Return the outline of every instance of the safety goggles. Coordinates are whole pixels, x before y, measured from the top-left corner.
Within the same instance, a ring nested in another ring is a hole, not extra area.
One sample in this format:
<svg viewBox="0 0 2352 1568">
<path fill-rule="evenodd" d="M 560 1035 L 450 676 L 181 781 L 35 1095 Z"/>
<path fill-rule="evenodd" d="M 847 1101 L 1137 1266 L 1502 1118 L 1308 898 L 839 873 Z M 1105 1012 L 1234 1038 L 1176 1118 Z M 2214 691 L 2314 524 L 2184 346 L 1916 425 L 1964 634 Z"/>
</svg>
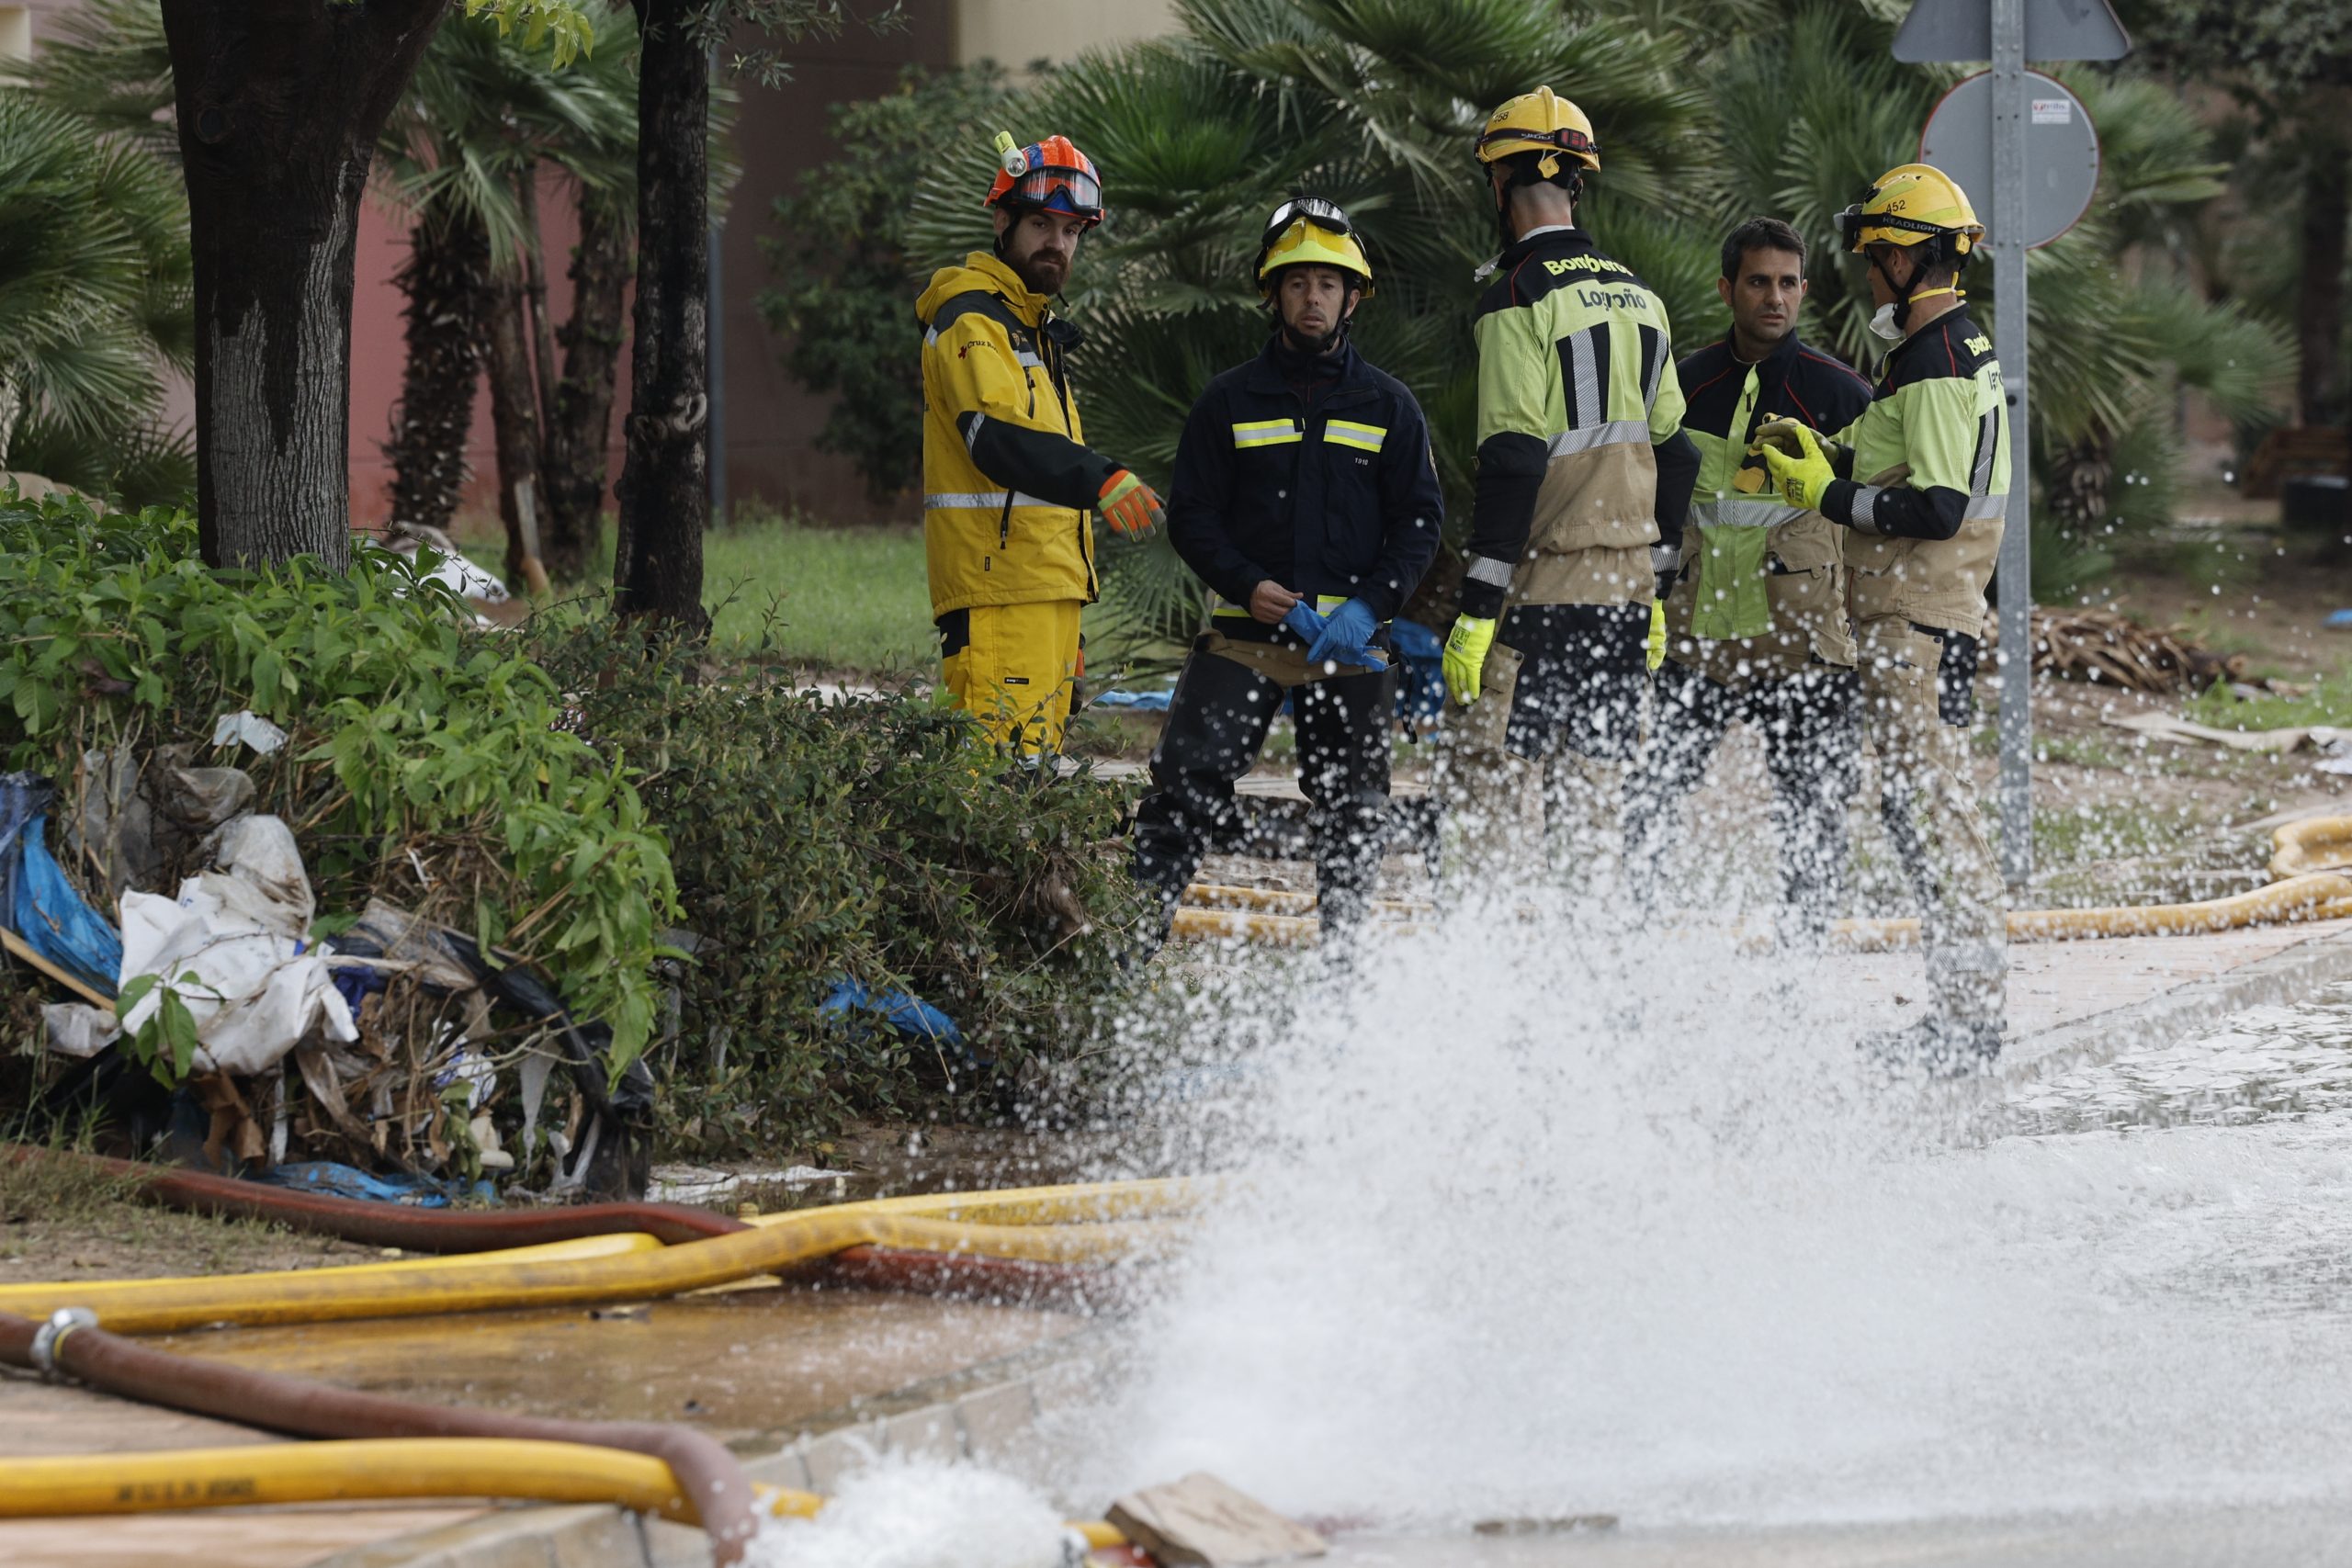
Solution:
<svg viewBox="0 0 2352 1568">
<path fill-rule="evenodd" d="M 1935 236 L 1955 231 L 1943 226 L 1919 220 L 1886 213 L 1865 213 L 1864 205 L 1878 195 L 1874 189 L 1862 203 L 1852 205 L 1838 213 L 1835 220 L 1840 248 L 1846 251 L 1859 251 L 1863 228 L 1881 229 Z"/>
<path fill-rule="evenodd" d="M 1294 222 L 1303 219 L 1331 233 L 1344 235 L 1351 233 L 1351 224 L 1345 211 L 1335 203 L 1317 197 L 1299 197 L 1285 201 L 1276 209 L 1265 226 L 1263 237 L 1268 244 L 1286 231 Z"/>
<path fill-rule="evenodd" d="M 1001 200 L 1014 205 L 1067 213 L 1082 218 L 1099 219 L 1102 211 L 1102 189 L 1096 176 L 1087 171 L 1064 167 L 1047 167 L 1032 170 L 1014 180 Z"/>
<path fill-rule="evenodd" d="M 1476 150 L 1482 152 L 1490 145 L 1505 142 L 1525 142 L 1555 146 L 1565 151 L 1599 159 L 1600 150 L 1597 141 L 1582 131 L 1567 126 L 1548 132 L 1515 128 L 1502 128 L 1482 133 L 1476 143 Z"/>
</svg>

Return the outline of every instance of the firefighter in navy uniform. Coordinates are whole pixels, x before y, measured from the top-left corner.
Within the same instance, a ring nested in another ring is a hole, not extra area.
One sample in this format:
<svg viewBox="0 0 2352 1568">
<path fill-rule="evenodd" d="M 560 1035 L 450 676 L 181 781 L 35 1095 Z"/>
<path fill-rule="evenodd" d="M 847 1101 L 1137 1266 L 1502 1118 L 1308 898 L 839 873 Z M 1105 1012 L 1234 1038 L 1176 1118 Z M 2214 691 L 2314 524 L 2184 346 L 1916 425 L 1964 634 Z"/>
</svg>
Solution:
<svg viewBox="0 0 2352 1568">
<path fill-rule="evenodd" d="M 1079 333 L 1052 314 L 1051 299 L 1065 286 L 1081 235 L 1103 216 L 1102 194 L 1092 162 L 1060 135 L 1021 148 L 999 133 L 1000 167 L 987 197 L 998 235 L 993 249 L 936 272 L 919 300 L 924 400 L 924 525 L 928 576 L 946 688 L 994 741 L 1030 764 L 1058 750 L 1080 669 L 1081 609 L 1098 596 L 1091 512 L 1129 539 L 1147 536 L 1160 520 L 1159 498 L 1132 471 L 1087 447 L 1066 363 Z"/>
<path fill-rule="evenodd" d="M 1162 899 L 1162 935 L 1204 853 L 1240 837 L 1233 787 L 1255 762 L 1272 718 L 1287 694 L 1297 728 L 1300 785 L 1311 805 L 1320 914 L 1328 933 L 1360 920 L 1373 894 L 1385 834 L 1396 672 L 1387 665 L 1385 630 L 1432 560 L 1442 531 L 1442 502 L 1422 411 L 1404 385 L 1367 363 L 1348 340 L 1351 317 L 1373 288 L 1372 267 L 1346 214 L 1330 202 L 1306 196 L 1279 206 L 1268 223 L 1253 270 L 1276 329 L 1259 356 L 1212 379 L 1188 414 L 1167 505 L 1170 538 L 1180 556 L 1213 592 L 1209 618 L 1179 677 L 1166 727 L 1149 763 L 1157 791 L 1138 808 L 1135 874 Z"/>
<path fill-rule="evenodd" d="M 1964 193 L 1944 173 L 1923 164 L 1892 169 L 1838 220 L 1841 243 L 1867 258 L 1876 334 L 1893 343 L 1866 411 L 1830 442 L 1792 421 L 1759 428 L 1758 447 L 1784 500 L 1842 525 L 1866 728 L 1881 768 L 1883 819 L 1918 896 L 1933 1011 L 1911 1026 L 1866 1038 L 1863 1049 L 1886 1060 L 1953 1075 L 1987 1068 L 1999 1054 L 2005 1012 L 2006 924 L 2001 877 L 1984 832 L 1966 748 L 1987 590 L 2003 531 L 2011 460 L 2005 397 L 1989 335 L 1966 310 L 1958 280 L 1984 231 Z"/>
<path fill-rule="evenodd" d="M 1772 827 L 1786 900 L 1809 931 L 1824 929 L 1838 899 L 1846 852 L 1845 806 L 1853 792 L 1860 739 L 1854 641 L 1849 626 L 1839 529 L 1818 513 L 1791 507 L 1771 485 L 1763 457 L 1747 453 L 1760 425 L 1783 415 L 1826 434 L 1846 428 L 1871 401 L 1871 385 L 1843 362 L 1801 342 L 1796 322 L 1807 288 L 1804 241 L 1781 220 L 1756 217 L 1735 229 L 1723 246 L 1719 291 L 1734 318 L 1726 335 L 1679 362 L 1677 376 L 1687 403 L 1682 426 L 1702 456 L 1679 573 L 1666 604 L 1667 660 L 1656 677 L 1652 733 L 1636 780 L 1637 805 L 1629 826 L 1637 890 L 1649 890 L 1679 812 L 1733 722 L 1749 723 L 1761 737 L 1772 791 Z"/>
<path fill-rule="evenodd" d="M 1443 675 L 1454 703 L 1441 779 L 1455 859 L 1491 877 L 1525 852 L 1530 816 L 1541 817 L 1555 865 L 1587 879 L 1624 787 L 1623 773 L 1637 741 L 1657 577 L 1675 569 L 1699 457 L 1680 429 L 1683 398 L 1673 373 L 1669 321 L 1656 295 L 1576 225 L 1574 204 L 1601 159 L 1587 116 L 1544 86 L 1496 108 L 1476 144 L 1505 243 L 1473 323 L 1478 355 L 1477 474 L 1460 613 L 1444 647 Z"/>
</svg>

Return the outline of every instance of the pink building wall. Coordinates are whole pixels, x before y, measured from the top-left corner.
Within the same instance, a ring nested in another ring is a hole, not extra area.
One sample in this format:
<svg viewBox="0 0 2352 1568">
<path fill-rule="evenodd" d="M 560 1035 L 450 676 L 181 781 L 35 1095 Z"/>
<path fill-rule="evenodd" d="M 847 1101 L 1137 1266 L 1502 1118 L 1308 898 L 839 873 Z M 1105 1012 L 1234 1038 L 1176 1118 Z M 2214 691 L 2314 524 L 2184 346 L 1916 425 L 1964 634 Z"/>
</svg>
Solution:
<svg viewBox="0 0 2352 1568">
<path fill-rule="evenodd" d="M 393 281 L 408 253 L 406 220 L 385 204 L 371 197 L 363 209 L 356 243 L 351 359 L 349 468 L 352 525 L 378 529 L 389 520 L 391 467 L 384 453 L 405 364 L 403 297 Z M 460 523 L 472 528 L 494 527 L 497 497 L 495 450 L 486 376 L 478 380 L 470 431 L 465 448 L 469 478 L 460 509 Z M 568 319 L 573 293 L 566 269 L 578 231 L 570 194 L 562 180 L 549 175 L 540 186 L 541 220 L 548 263 L 550 321 L 559 325 Z M 608 444 L 607 485 L 617 482 L 621 467 L 620 422 L 626 412 L 629 357 L 625 350 L 618 367 L 620 382 Z"/>
</svg>

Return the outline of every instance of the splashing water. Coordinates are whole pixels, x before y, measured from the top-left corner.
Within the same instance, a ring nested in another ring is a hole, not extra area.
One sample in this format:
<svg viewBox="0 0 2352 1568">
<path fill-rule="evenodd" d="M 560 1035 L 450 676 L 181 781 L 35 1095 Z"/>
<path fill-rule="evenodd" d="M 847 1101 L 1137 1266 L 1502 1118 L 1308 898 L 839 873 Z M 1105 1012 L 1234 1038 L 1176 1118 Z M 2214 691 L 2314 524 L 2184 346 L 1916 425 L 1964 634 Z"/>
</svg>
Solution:
<svg viewBox="0 0 2352 1568">
<path fill-rule="evenodd" d="M 1961 1135 L 1996 1089 L 1871 1085 L 1849 1044 L 1869 1022 L 1840 1005 L 1834 965 L 1745 958 L 1702 936 L 1614 938 L 1588 915 L 1555 909 L 1538 920 L 1470 915 L 1368 956 L 1349 977 L 1308 984 L 1272 1042 L 1250 1045 L 1235 1089 L 1204 1113 L 1239 1122 L 1219 1163 L 1240 1173 L 1159 1301 L 1134 1325 L 1135 1374 L 1102 1408 L 1060 1416 L 1068 1495 L 1096 1498 L 1204 1467 L 1289 1513 L 1399 1529 L 1606 1510 L 1643 1524 L 1856 1521 L 2340 1495 L 2352 1325 L 2342 1288 L 2311 1289 L 2313 1259 L 2352 1256 L 2352 1127 L 2206 1128 L 1973 1141 Z M 1237 993 L 1236 1023 L 1265 1005 Z"/>
<path fill-rule="evenodd" d="M 1008 1476 L 967 1465 L 886 1459 L 844 1478 L 837 1494 L 815 1519 L 767 1519 L 747 1554 L 749 1568 L 1059 1568 L 1066 1532 L 1056 1512 L 1038 1494 Z"/>
</svg>

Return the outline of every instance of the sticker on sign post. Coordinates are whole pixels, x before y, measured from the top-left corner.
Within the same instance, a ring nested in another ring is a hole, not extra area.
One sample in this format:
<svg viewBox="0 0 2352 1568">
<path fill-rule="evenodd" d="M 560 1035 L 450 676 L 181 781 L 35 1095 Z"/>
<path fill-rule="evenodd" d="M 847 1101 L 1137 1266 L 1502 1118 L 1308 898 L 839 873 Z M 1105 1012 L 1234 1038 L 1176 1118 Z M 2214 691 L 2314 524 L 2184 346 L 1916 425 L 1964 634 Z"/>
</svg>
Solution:
<svg viewBox="0 0 2352 1568">
<path fill-rule="evenodd" d="M 2030 123 L 2037 125 L 2064 125 L 2072 123 L 2072 99 L 2064 97 L 2051 99 L 2035 98 L 2030 103 Z"/>
</svg>

